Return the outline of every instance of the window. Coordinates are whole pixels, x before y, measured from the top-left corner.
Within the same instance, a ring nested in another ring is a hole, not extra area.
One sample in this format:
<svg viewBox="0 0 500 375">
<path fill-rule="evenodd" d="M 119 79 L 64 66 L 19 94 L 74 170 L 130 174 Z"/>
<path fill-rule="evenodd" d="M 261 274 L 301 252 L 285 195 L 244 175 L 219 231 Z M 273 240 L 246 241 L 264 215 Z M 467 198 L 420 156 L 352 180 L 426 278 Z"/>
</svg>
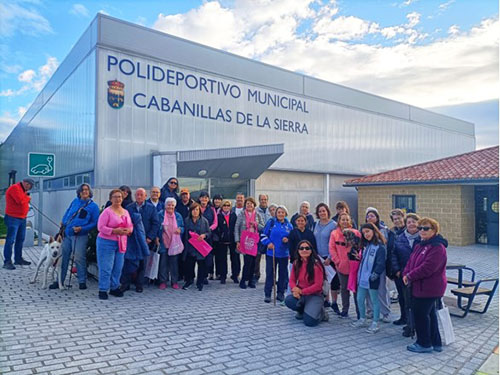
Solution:
<svg viewBox="0 0 500 375">
<path fill-rule="evenodd" d="M 88 174 L 84 174 L 83 177 L 83 182 L 89 184 L 90 184 L 90 176 Z"/>
<path fill-rule="evenodd" d="M 83 180 L 83 175 L 77 175 L 76 178 L 76 185 L 78 186 L 82 184 Z"/>
<path fill-rule="evenodd" d="M 69 185 L 69 177 L 65 177 L 63 180 L 63 187 L 68 187 Z"/>
<path fill-rule="evenodd" d="M 397 208 L 401 209 L 407 213 L 415 213 L 416 211 L 416 196 L 414 195 L 393 195 L 393 209 Z"/>
</svg>

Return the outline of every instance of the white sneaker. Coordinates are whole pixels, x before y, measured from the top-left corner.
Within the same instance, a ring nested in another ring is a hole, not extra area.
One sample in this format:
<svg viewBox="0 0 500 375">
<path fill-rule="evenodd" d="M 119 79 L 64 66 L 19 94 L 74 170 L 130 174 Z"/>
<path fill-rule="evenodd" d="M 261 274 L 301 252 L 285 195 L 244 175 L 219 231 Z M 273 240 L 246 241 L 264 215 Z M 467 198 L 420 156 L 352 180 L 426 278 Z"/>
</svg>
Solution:
<svg viewBox="0 0 500 375">
<path fill-rule="evenodd" d="M 372 323 L 366 330 L 366 332 L 371 333 L 375 333 L 379 331 L 380 329 L 377 322 L 372 322 Z"/>
<path fill-rule="evenodd" d="M 390 315 L 384 315 L 382 319 L 383 322 L 386 323 L 391 323 L 392 321 L 390 317 Z"/>
<path fill-rule="evenodd" d="M 352 327 L 359 328 L 367 325 L 366 319 L 360 319 L 355 321 L 350 324 Z"/>
</svg>

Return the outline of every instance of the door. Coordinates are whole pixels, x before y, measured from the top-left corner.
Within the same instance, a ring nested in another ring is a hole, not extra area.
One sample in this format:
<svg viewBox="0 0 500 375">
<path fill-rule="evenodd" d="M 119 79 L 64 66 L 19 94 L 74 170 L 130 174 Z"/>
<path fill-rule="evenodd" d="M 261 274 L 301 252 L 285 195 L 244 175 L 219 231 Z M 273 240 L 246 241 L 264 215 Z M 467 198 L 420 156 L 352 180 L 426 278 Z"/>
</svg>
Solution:
<svg viewBox="0 0 500 375">
<path fill-rule="evenodd" d="M 498 186 L 494 185 L 489 186 L 475 186 L 475 193 L 476 229 L 476 242 L 491 245 L 499 245 L 499 193 Z"/>
</svg>

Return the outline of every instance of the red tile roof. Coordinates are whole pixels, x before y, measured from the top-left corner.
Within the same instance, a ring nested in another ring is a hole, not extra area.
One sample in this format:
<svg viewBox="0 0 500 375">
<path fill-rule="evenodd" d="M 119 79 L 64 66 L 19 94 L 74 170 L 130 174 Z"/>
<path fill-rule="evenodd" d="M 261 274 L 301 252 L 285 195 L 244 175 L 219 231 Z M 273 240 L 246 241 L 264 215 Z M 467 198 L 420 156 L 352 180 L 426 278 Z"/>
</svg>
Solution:
<svg viewBox="0 0 500 375">
<path fill-rule="evenodd" d="M 345 186 L 406 184 L 439 183 L 463 183 L 486 182 L 490 181 L 498 183 L 499 173 L 499 146 L 496 146 L 462 154 L 424 163 L 366 176 L 345 181 Z"/>
</svg>

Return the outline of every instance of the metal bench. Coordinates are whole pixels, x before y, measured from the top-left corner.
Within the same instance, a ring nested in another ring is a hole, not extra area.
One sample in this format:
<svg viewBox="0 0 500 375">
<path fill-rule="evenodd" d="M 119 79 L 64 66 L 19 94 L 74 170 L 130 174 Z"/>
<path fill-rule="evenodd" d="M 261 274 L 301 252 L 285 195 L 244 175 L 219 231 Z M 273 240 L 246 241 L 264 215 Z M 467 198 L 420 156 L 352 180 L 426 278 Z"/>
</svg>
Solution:
<svg viewBox="0 0 500 375">
<path fill-rule="evenodd" d="M 474 281 L 475 279 L 475 272 L 472 268 L 464 266 L 458 270 L 459 272 L 458 278 L 448 277 L 447 278 L 447 283 L 450 284 L 454 284 L 459 286 L 460 287 L 458 288 L 466 286 L 465 287 L 475 286 L 476 282 Z M 470 273 L 470 280 L 463 280 L 463 270 L 471 272 Z"/>
<path fill-rule="evenodd" d="M 489 278 L 487 279 L 482 279 L 476 282 L 474 286 L 463 287 L 461 288 L 451 289 L 451 293 L 457 296 L 457 305 L 460 309 L 464 311 L 463 314 L 458 314 L 450 312 L 450 314 L 459 317 L 463 318 L 470 312 L 482 314 L 486 312 L 489 306 L 497 288 L 499 280 L 498 278 Z M 484 295 L 489 297 L 482 311 L 478 310 L 471 309 L 472 304 L 474 299 L 478 295 Z M 480 287 L 482 283 L 495 283 L 491 289 Z M 468 300 L 467 304 L 464 308 L 459 298 L 467 298 Z"/>
</svg>

